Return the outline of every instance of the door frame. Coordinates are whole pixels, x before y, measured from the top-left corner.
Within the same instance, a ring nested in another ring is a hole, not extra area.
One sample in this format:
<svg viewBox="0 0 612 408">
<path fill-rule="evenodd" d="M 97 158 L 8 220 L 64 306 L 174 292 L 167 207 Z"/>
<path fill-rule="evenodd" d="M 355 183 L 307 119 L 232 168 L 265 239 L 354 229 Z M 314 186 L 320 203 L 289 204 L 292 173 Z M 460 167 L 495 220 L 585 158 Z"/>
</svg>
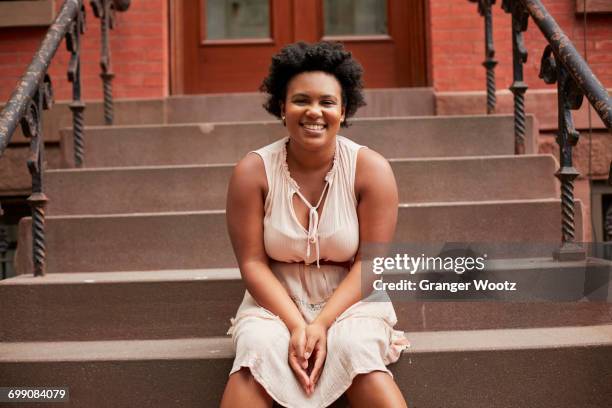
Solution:
<svg viewBox="0 0 612 408">
<path fill-rule="evenodd" d="M 203 28 L 198 24 L 194 27 L 187 27 L 184 18 L 184 0 L 168 0 L 169 50 L 169 95 L 185 95 L 185 71 L 186 61 L 189 57 L 188 52 L 185 48 L 183 39 L 187 31 L 197 30 L 199 32 L 191 34 L 198 35 L 199 43 L 202 43 L 203 35 Z M 318 37 L 324 40 L 337 40 L 349 43 L 388 41 L 386 35 L 360 36 L 355 37 L 333 36 L 323 36 L 323 11 L 322 0 L 314 0 L 317 5 L 313 8 L 309 1 L 300 0 L 296 2 L 292 1 L 292 11 L 291 15 L 293 19 L 304 18 L 317 25 Z M 417 51 L 425 63 L 424 70 L 425 86 L 432 87 L 431 33 L 430 14 L 430 0 L 420 0 L 420 9 L 417 18 L 423 26 L 422 32 L 423 36 L 422 49 Z M 273 43 L 275 33 L 274 16 L 271 12 L 270 19 L 272 39 L 254 40 L 258 43 Z M 238 42 L 243 44 L 246 40 L 208 40 L 207 45 L 217 43 L 225 45 Z M 302 37 L 306 41 L 318 41 L 308 35 L 304 36 L 292 28 L 293 39 Z M 387 10 L 389 24 L 391 21 L 390 15 L 392 11 L 389 6 Z M 193 54 L 197 54 L 197 49 L 189 51 Z M 200 5 L 203 5 L 203 1 L 199 1 Z M 393 29 L 390 23 L 389 30 Z M 291 27 L 295 27 L 294 21 Z"/>
</svg>

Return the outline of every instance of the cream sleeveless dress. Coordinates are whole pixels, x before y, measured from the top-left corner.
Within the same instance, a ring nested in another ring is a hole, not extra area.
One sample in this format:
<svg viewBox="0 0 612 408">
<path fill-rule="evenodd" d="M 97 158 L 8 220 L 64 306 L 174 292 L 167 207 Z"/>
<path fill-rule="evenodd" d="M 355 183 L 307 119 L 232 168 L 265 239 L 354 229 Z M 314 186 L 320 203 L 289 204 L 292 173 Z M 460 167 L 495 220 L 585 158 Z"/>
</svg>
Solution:
<svg viewBox="0 0 612 408">
<path fill-rule="evenodd" d="M 299 187 L 290 175 L 286 160 L 288 136 L 254 152 L 263 159 L 269 190 L 265 200 L 264 235 L 265 250 L 271 261 L 271 269 L 290 295 L 307 322 L 313 321 L 348 272 L 347 267 L 332 265 L 319 265 L 319 260 L 345 262 L 353 259 L 359 246 L 359 231 L 354 184 L 357 154 L 361 146 L 342 136 L 337 136 L 334 163 L 325 178 L 327 194 L 319 220 L 317 209 L 322 200 L 313 206 L 299 193 Z M 327 407 L 346 391 L 356 375 L 376 371 L 390 372 L 385 365 L 395 362 L 406 347 L 403 332 L 392 329 L 398 320 L 390 301 L 360 301 L 343 312 L 327 331 L 327 357 L 319 380 L 312 395 L 305 394 L 288 363 L 288 348 L 290 333 L 280 318 L 258 304 L 247 290 L 230 329 L 236 354 L 230 375 L 247 366 L 256 380 L 276 402 L 286 407 L 307 408 Z M 292 203 L 294 194 L 298 195 L 310 209 L 308 230 L 298 222 Z"/>
</svg>

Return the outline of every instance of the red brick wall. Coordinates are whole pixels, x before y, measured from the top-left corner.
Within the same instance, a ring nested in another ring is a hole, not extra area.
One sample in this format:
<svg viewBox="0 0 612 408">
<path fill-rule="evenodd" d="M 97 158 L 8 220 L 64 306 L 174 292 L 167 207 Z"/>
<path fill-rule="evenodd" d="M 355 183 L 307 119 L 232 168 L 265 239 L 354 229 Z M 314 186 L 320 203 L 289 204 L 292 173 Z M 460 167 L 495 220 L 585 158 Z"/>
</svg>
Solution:
<svg viewBox="0 0 612 408">
<path fill-rule="evenodd" d="M 481 64 L 484 59 L 484 20 L 477 12 L 477 5 L 466 0 L 430 0 L 433 84 L 438 91 L 465 91 L 485 89 L 485 71 Z M 588 62 L 595 74 L 606 87 L 612 88 L 612 14 L 597 15 L 589 14 L 587 18 L 587 54 Z M 494 39 L 496 58 L 499 62 L 496 69 L 497 89 L 507 89 L 512 81 L 512 44 L 510 22 L 511 17 L 501 9 L 502 0 L 497 0 L 493 7 Z M 574 44 L 579 52 L 584 56 L 583 15 L 575 13 L 575 0 L 542 0 L 542 2 Z M 525 42 L 529 53 L 528 60 L 524 67 L 525 79 L 530 89 L 551 87 L 538 78 L 541 57 L 547 42 L 531 19 L 525 37 Z"/>
<path fill-rule="evenodd" d="M 112 66 L 116 75 L 113 81 L 113 95 L 118 98 L 158 98 L 168 95 L 168 55 L 167 0 L 133 0 L 129 9 L 123 13 L 116 13 L 116 22 L 115 29 L 111 31 Z M 7 101 L 19 78 L 27 67 L 46 32 L 47 28 L 0 28 L 0 101 Z M 84 99 L 102 99 L 102 90 L 99 62 L 101 37 L 99 19 L 95 18 L 89 4 L 86 0 L 87 30 L 82 42 L 82 89 Z M 49 70 L 53 83 L 56 100 L 71 99 L 71 85 L 66 79 L 66 72 L 69 55 L 63 42 L 58 50 Z M 56 0 L 58 10 L 64 1 Z"/>
<path fill-rule="evenodd" d="M 112 61 L 116 77 L 114 81 L 114 95 L 119 98 L 139 97 L 144 98 L 162 97 L 168 95 L 168 13 L 166 0 L 134 0 L 127 13 L 117 13 L 117 25 L 111 36 Z M 478 15 L 476 4 L 463 0 L 430 0 L 433 86 L 440 91 L 484 90 L 485 74 L 481 64 L 484 58 L 483 18 Z M 43 38 L 46 28 L 0 28 L 0 101 L 6 101 Z M 606 87 L 612 87 L 612 15 L 589 15 L 587 30 L 588 59 L 592 69 Z M 101 85 L 99 77 L 99 52 L 100 48 L 99 21 L 93 16 L 87 0 L 87 33 L 84 38 L 82 56 L 83 93 L 85 99 L 101 99 Z M 501 0 L 494 7 L 494 37 L 498 66 L 496 70 L 498 89 L 506 89 L 512 82 L 510 16 L 501 10 Z M 574 43 L 579 51 L 583 51 L 582 15 L 575 15 L 575 0 L 542 0 L 545 5 Z M 525 38 L 530 57 L 524 69 L 526 81 L 531 89 L 551 87 L 543 83 L 537 76 L 545 40 L 531 20 Z M 68 54 L 63 43 L 50 69 L 57 100 L 70 99 L 70 84 L 65 80 Z"/>
</svg>

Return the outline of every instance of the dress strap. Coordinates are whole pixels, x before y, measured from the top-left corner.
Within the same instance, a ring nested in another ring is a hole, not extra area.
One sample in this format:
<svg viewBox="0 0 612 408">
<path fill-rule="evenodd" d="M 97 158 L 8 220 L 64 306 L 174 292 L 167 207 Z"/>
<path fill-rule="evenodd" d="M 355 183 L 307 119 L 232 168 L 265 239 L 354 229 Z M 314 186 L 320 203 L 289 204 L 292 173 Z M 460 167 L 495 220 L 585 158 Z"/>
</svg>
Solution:
<svg viewBox="0 0 612 408">
<path fill-rule="evenodd" d="M 308 226 L 307 239 L 306 258 L 308 259 L 310 256 L 310 248 L 311 244 L 315 245 L 316 254 L 317 262 L 317 267 L 320 268 L 320 252 L 318 236 L 318 232 L 319 216 L 317 210 L 320 205 L 325 194 L 328 189 L 330 182 L 326 181 L 324 188 L 320 197 L 315 207 L 313 207 L 305 197 L 301 194 L 299 190 L 296 190 L 296 192 L 300 198 L 302 200 L 309 210 L 309 221 Z"/>
</svg>

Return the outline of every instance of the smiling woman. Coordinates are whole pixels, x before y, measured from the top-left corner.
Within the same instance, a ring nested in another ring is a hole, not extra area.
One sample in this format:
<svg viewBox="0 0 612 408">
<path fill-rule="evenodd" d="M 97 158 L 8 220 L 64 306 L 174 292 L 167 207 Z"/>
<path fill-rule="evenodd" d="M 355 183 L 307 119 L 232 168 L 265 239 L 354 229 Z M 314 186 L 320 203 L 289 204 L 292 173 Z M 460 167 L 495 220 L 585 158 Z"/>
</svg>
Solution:
<svg viewBox="0 0 612 408">
<path fill-rule="evenodd" d="M 370 406 L 405 407 L 406 403 L 386 365 L 396 361 L 407 344 L 402 332 L 393 329 L 397 319 L 391 302 L 371 301 L 361 291 L 361 255 L 358 249 L 366 242 L 389 243 L 394 235 L 398 206 L 397 187 L 388 162 L 380 155 L 337 134 L 339 130 L 364 102 L 361 82 L 362 68 L 340 44 L 324 42 L 311 45 L 300 43 L 285 47 L 273 60 L 270 71 L 261 88 L 270 95 L 264 108 L 280 119 L 287 128 L 288 136 L 247 155 L 235 168 L 228 191 L 227 216 L 229 233 L 247 291 L 230 329 L 236 354 L 221 407 L 270 407 L 274 400 L 286 407 L 327 407 L 346 391 L 352 407 Z"/>
</svg>

